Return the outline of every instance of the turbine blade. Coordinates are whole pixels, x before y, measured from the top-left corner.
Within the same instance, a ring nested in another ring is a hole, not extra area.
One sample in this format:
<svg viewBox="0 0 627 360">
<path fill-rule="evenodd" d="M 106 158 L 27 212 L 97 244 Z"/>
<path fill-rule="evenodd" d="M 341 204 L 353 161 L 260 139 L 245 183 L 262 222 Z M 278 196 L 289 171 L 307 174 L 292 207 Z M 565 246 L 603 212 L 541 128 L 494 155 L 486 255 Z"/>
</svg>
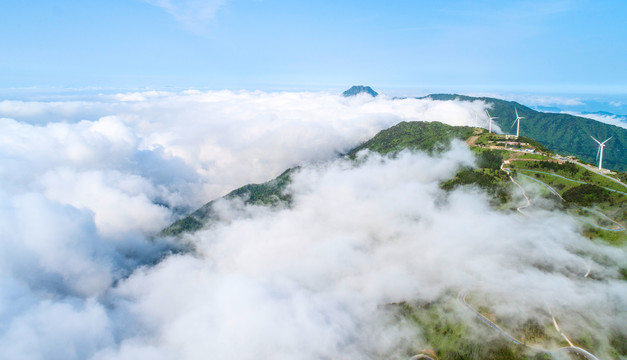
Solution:
<svg viewBox="0 0 627 360">
<path fill-rule="evenodd" d="M 516 123 L 518 120 L 517 118 L 513 123 L 511 127 L 513 127 Z"/>
<path fill-rule="evenodd" d="M 601 149 L 601 146 L 599 146 L 596 157 L 596 160 L 600 159 L 599 158 L 600 153 Z"/>
<path fill-rule="evenodd" d="M 595 140 L 600 146 L 601 144 L 602 143 L 598 141 L 598 140 L 591 136 L 591 139 L 592 137 L 594 141 Z"/>
<path fill-rule="evenodd" d="M 602 143 L 600 144 L 603 145 L 604 144 L 612 138 L 614 136 L 611 137 L 607 139 Z"/>
</svg>

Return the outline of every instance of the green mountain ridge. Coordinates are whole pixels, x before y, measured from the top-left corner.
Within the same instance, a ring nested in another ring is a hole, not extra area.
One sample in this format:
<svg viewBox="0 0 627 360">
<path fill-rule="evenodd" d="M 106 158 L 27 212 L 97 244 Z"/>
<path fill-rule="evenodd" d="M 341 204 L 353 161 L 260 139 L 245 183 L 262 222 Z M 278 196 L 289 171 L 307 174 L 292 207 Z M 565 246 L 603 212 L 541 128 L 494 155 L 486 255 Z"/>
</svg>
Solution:
<svg viewBox="0 0 627 360">
<path fill-rule="evenodd" d="M 452 126 L 437 122 L 402 122 L 390 128 L 381 131 L 371 139 L 350 151 L 347 156 L 353 159 L 358 151 L 366 149 L 383 154 L 398 152 L 405 149 L 424 151 L 430 153 L 443 151 L 447 149 L 454 138 L 465 140 L 474 134 L 473 128 L 461 126 Z M 291 204 L 291 195 L 285 192 L 291 180 L 291 175 L 297 168 L 287 170 L 275 179 L 259 184 L 249 184 L 234 190 L 225 196 L 224 199 L 231 199 L 240 198 L 245 204 L 262 205 L 273 207 Z M 214 210 L 216 200 L 212 200 L 190 214 L 178 220 L 163 230 L 159 235 L 166 236 L 177 236 L 186 232 L 195 232 L 212 222 L 219 221 L 219 216 Z"/>
<path fill-rule="evenodd" d="M 455 138 L 465 140 L 472 136 L 474 131 L 473 128 L 464 126 L 451 126 L 438 122 L 403 122 L 381 131 L 371 139 L 360 145 L 348 153 L 349 157 L 354 157 L 356 153 L 364 149 L 384 154 L 401 151 L 405 149 L 425 151 L 429 153 L 442 151 L 448 148 L 452 139 Z"/>
<path fill-rule="evenodd" d="M 271 206 L 277 206 L 291 203 L 291 195 L 283 192 L 291 180 L 290 175 L 298 168 L 293 168 L 285 171 L 276 178 L 267 182 L 260 184 L 249 184 L 234 190 L 222 198 L 229 200 L 238 198 L 244 201 L 245 204 Z M 187 216 L 178 220 L 160 232 L 162 236 L 176 236 L 186 232 L 194 232 L 199 230 L 210 223 L 220 221 L 219 214 L 213 209 L 218 198 L 207 203 Z"/>
<path fill-rule="evenodd" d="M 493 106 L 490 112 L 491 116 L 498 117 L 495 121 L 500 128 L 506 133 L 515 134 L 515 129 L 511 127 L 516 117 L 515 108 L 523 119 L 520 126 L 520 134 L 538 141 L 551 151 L 564 155 L 573 155 L 588 163 L 596 163 L 596 158 L 598 146 L 591 136 L 601 141 L 613 137 L 606 145 L 603 156 L 603 168 L 627 172 L 627 129 L 583 117 L 568 114 L 540 112 L 516 102 L 487 97 L 476 97 L 454 94 L 430 94 L 420 99 L 429 98 L 434 100 L 445 101 L 459 100 L 466 101 L 483 101 Z"/>
</svg>

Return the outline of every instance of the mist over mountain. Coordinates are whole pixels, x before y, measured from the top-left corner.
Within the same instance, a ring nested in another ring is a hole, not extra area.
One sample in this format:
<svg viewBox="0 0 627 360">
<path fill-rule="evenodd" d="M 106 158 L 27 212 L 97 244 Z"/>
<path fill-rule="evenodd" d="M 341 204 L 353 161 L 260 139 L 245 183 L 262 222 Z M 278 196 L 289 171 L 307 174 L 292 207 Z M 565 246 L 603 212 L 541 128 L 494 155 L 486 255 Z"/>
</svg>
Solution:
<svg viewBox="0 0 627 360">
<path fill-rule="evenodd" d="M 0 360 L 627 360 L 627 121 L 627 25 L 627 1 L 365 1 L 120 0 L 116 1 L 39 1 L 0 1 Z"/>
<path fill-rule="evenodd" d="M 476 166 L 477 158 L 462 140 L 473 132 L 461 126 L 473 125 L 491 104 L 484 101 L 347 97 L 323 93 L 207 92 L 189 91 L 181 93 L 128 93 L 93 102 L 14 102 L 1 113 L 0 156 L 0 233 L 0 345 L 6 358 L 125 359 L 271 358 L 276 359 L 364 358 L 369 359 L 404 359 L 430 346 L 426 327 L 399 318 L 393 304 L 427 304 L 455 299 L 459 290 L 468 288 L 494 299 L 493 312 L 520 324 L 530 319 L 546 320 L 549 307 L 569 334 L 589 335 L 581 329 L 602 329 L 592 337 L 606 349 L 613 333 L 626 334 L 627 287 L 624 277 L 625 249 L 585 238 L 580 222 L 558 209 L 537 207 L 524 216 L 515 210 L 493 208 L 490 194 L 472 186 L 445 190 L 440 185 L 465 168 Z M 341 156 L 363 144 L 378 146 L 400 136 L 373 138 L 375 134 L 401 123 L 386 134 L 433 135 L 440 150 L 429 154 L 403 142 L 386 156 L 372 148 L 357 149 L 352 159 Z M 211 200 L 218 221 L 175 238 L 155 236 L 170 223 Z M 270 203 L 245 201 L 245 191 L 220 198 L 245 184 L 269 181 L 293 167 L 282 187 L 291 195 L 278 191 Z M 497 335 L 475 324 L 473 316 L 454 307 L 449 316 L 473 330 L 478 338 L 495 339 Z M 540 187 L 531 185 L 526 188 L 533 200 L 544 201 Z M 404 127 L 411 122 L 430 122 L 421 127 Z M 85 120 L 70 119 L 77 114 L 92 114 Z M 517 189 L 512 201 L 525 201 Z M 459 127 L 452 131 L 435 121 Z"/>
</svg>

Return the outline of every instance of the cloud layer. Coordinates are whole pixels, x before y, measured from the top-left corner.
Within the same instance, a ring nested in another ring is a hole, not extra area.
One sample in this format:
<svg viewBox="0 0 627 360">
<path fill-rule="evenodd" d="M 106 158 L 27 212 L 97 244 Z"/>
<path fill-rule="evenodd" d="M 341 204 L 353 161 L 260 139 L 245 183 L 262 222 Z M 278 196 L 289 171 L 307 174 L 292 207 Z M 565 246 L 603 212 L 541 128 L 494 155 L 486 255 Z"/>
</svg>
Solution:
<svg viewBox="0 0 627 360">
<path fill-rule="evenodd" d="M 0 107 L 0 212 L 0 342 L 5 358 L 35 359 L 218 358 L 404 358 L 409 343 L 423 345 L 420 330 L 391 320 L 383 305 L 401 300 L 435 300 L 451 289 L 469 288 L 496 296 L 504 303 L 532 313 L 547 303 L 573 324 L 583 322 L 576 314 L 587 309 L 592 320 L 624 324 L 626 287 L 616 279 L 616 264 L 625 263 L 625 252 L 593 244 L 578 235 L 578 225 L 563 215 L 539 210 L 528 217 L 491 210 L 485 195 L 474 191 L 442 192 L 437 183 L 453 175 L 459 166 L 473 164 L 473 154 L 460 142 L 439 158 L 407 153 L 392 159 L 369 155 L 357 163 L 334 159 L 378 131 L 401 121 L 440 121 L 455 125 L 472 124 L 485 108 L 485 103 L 360 97 L 348 98 L 321 93 L 206 92 L 190 91 L 181 93 L 146 92 L 121 94 L 80 102 L 1 102 Z M 293 165 L 303 165 L 293 180 L 294 207 L 274 210 L 220 200 L 218 208 L 225 221 L 186 238 L 196 247 L 196 253 L 180 253 L 176 241 L 150 237 L 182 213 L 246 183 L 267 181 Z M 585 261 L 603 281 L 586 280 L 577 274 Z M 504 304 L 498 311 L 506 314 L 513 308 Z"/>
<path fill-rule="evenodd" d="M 601 122 L 620 127 L 627 129 L 627 118 L 623 116 L 611 114 L 603 114 L 587 113 L 571 112 L 567 111 L 563 113 L 566 113 L 572 115 L 584 117 L 592 119 Z"/>
<path fill-rule="evenodd" d="M 132 172 L 157 177 L 150 182 L 195 182 L 190 177 L 197 176 L 203 192 L 197 201 L 187 198 L 186 203 L 196 206 L 247 183 L 267 181 L 287 168 L 303 162 L 312 162 L 331 159 L 373 136 L 378 131 L 402 121 L 439 121 L 453 125 L 473 124 L 477 112 L 479 124 L 486 123 L 483 102 L 447 102 L 411 99 L 397 100 L 381 97 L 374 99 L 367 96 L 348 98 L 322 93 L 281 93 L 214 91 L 210 92 L 189 91 L 178 93 L 148 91 L 99 97 L 93 101 L 40 102 L 0 101 L 0 117 L 5 117 L 3 127 L 12 129 L 20 134 L 16 140 L 11 133 L 4 133 L 6 147 L 20 146 L 36 162 L 48 164 L 34 149 L 63 151 L 64 165 L 70 167 L 81 166 L 95 169 L 124 167 L 123 172 Z M 156 162 L 168 161 L 167 165 Z"/>
</svg>

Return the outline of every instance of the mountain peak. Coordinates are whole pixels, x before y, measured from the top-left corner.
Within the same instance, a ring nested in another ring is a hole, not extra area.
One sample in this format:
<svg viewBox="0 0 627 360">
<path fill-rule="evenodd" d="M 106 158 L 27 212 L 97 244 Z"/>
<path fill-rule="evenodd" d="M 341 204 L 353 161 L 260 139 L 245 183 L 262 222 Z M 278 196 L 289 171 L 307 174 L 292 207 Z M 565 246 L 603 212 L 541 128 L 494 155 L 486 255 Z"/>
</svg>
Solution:
<svg viewBox="0 0 627 360">
<path fill-rule="evenodd" d="M 349 89 L 343 92 L 343 97 L 348 97 L 357 95 L 361 93 L 366 93 L 372 96 L 373 97 L 377 97 L 378 93 L 368 86 L 358 85 L 354 85 L 356 86 L 353 86 Z"/>
</svg>

